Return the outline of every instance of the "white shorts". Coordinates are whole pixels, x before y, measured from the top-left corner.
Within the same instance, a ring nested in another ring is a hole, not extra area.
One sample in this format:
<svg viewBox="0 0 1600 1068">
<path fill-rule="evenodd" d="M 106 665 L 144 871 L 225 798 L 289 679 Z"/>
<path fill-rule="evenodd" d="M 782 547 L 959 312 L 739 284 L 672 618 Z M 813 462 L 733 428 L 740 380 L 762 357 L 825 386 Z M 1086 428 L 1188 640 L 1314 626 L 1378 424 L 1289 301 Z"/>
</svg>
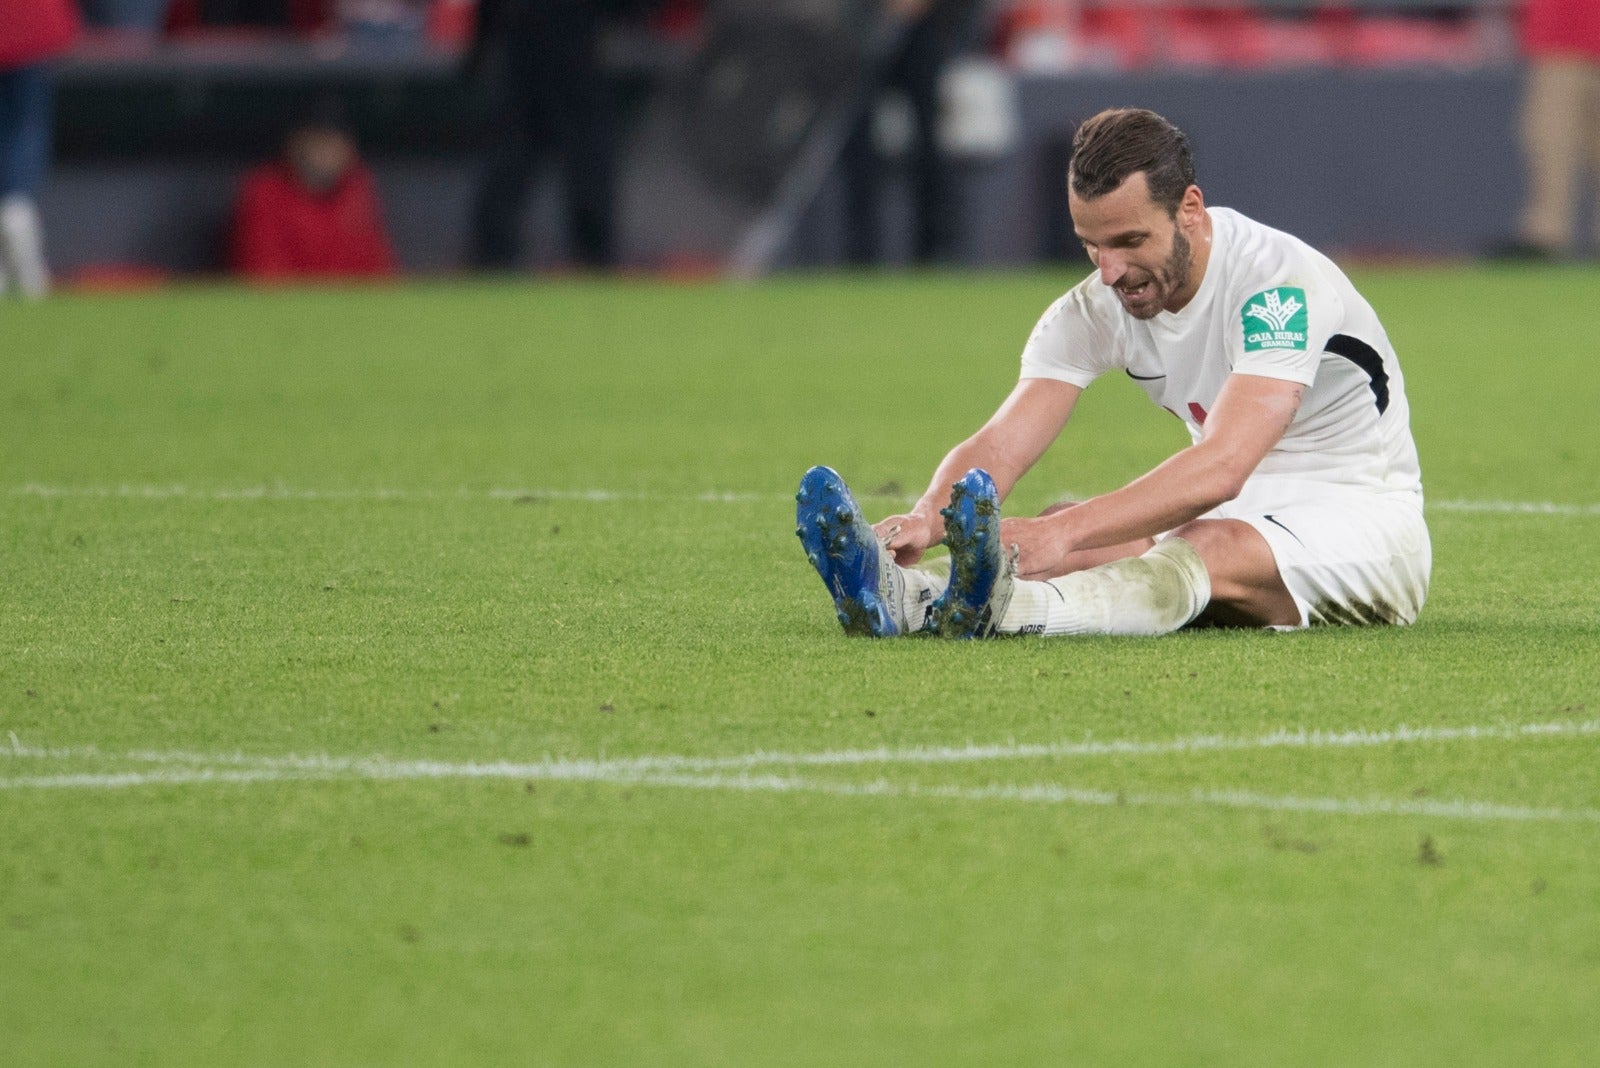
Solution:
<svg viewBox="0 0 1600 1068">
<path fill-rule="evenodd" d="M 1323 625 L 1407 624 L 1416 621 L 1427 595 L 1431 570 L 1431 544 L 1419 495 L 1383 493 L 1338 485 L 1281 477 L 1262 477 L 1248 481 L 1241 496 L 1202 517 L 1243 520 L 1261 533 L 1274 555 L 1282 578 L 1300 611 L 1300 626 Z"/>
</svg>

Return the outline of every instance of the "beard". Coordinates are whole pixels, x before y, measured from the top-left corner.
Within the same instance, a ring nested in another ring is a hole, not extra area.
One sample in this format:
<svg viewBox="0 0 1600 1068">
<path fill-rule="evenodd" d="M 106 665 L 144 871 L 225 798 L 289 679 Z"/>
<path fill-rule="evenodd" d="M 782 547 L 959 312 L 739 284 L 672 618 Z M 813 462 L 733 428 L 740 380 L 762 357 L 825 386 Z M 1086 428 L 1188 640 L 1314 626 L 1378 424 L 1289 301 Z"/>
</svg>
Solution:
<svg viewBox="0 0 1600 1068">
<path fill-rule="evenodd" d="M 1152 319 L 1163 310 L 1166 304 L 1187 282 L 1192 268 L 1193 256 L 1192 245 L 1181 231 L 1175 231 L 1171 251 L 1166 260 L 1145 278 L 1133 283 L 1135 287 L 1149 283 L 1147 291 L 1131 303 L 1124 292 L 1130 280 L 1124 279 L 1117 285 L 1124 309 L 1136 319 L 1145 320 Z"/>
</svg>

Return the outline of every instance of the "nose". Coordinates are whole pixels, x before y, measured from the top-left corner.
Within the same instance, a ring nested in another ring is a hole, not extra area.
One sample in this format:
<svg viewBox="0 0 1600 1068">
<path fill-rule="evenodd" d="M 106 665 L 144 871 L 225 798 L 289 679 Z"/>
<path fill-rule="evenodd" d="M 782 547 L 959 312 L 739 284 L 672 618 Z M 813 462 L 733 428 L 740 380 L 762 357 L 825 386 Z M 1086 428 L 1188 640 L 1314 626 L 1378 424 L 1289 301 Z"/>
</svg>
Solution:
<svg viewBox="0 0 1600 1068">
<path fill-rule="evenodd" d="M 1108 286 L 1115 285 L 1127 272 L 1128 266 L 1125 258 L 1113 250 L 1101 249 L 1097 261 L 1097 265 L 1102 283 Z"/>
</svg>

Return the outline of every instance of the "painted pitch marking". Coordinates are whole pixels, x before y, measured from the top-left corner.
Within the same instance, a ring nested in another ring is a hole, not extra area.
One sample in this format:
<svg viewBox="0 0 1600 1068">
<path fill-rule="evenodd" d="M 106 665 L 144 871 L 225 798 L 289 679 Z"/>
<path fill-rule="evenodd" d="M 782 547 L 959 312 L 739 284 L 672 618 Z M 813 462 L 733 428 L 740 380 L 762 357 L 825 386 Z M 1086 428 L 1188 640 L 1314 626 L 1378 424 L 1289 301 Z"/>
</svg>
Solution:
<svg viewBox="0 0 1600 1068">
<path fill-rule="evenodd" d="M 11 487 L 8 492 L 13 497 L 155 500 L 252 501 L 344 501 L 363 502 L 473 500 L 545 500 L 566 503 L 688 503 L 735 504 L 789 501 L 790 493 L 738 491 L 668 492 L 642 490 L 507 488 L 445 490 L 380 488 L 334 490 L 263 485 L 232 488 L 199 488 L 176 484 L 128 484 L 93 486 L 58 486 L 28 483 Z M 1565 503 L 1542 501 L 1481 500 L 1443 500 L 1427 502 L 1427 510 L 1457 513 L 1568 517 L 1600 517 L 1600 503 Z M 857 495 L 868 498 L 907 499 L 903 495 L 865 493 Z"/>
<path fill-rule="evenodd" d="M 1600 823 L 1600 810 L 1516 805 L 1462 798 L 1449 800 L 1280 796 L 1239 789 L 1209 790 L 1166 794 L 1085 789 L 1052 784 L 998 784 L 980 787 L 893 783 L 882 779 L 859 783 L 828 781 L 796 776 L 738 774 L 634 773 L 616 772 L 564 777 L 618 786 L 643 786 L 754 793 L 809 793 L 843 797 L 899 798 L 1105 807 L 1220 808 L 1356 816 L 1421 816 L 1478 821 Z M 86 773 L 0 778 L 0 788 L 109 789 L 143 786 L 313 781 L 525 778 L 525 768 L 514 765 L 383 764 L 370 762 L 351 766 L 352 775 L 319 768 L 266 767 L 251 769 L 182 768 L 140 772 Z"/>
<path fill-rule="evenodd" d="M 0 777 L 0 789 L 119 789 L 132 787 L 315 781 L 535 780 L 768 793 L 808 793 L 847 797 L 920 798 L 1084 806 L 1205 807 L 1360 816 L 1411 815 L 1470 820 L 1600 823 L 1600 809 L 1527 806 L 1471 799 L 1410 799 L 1277 796 L 1241 789 L 1214 789 L 1180 793 L 1115 792 L 1045 783 L 980 786 L 893 783 L 883 779 L 852 783 L 759 771 L 763 768 L 842 767 L 881 764 L 922 765 L 1035 758 L 1085 758 L 1276 749 L 1333 749 L 1423 743 L 1600 736 L 1600 720 L 1576 722 L 1350 731 L 1283 731 L 1252 737 L 1205 735 L 1159 741 L 1115 740 L 1039 745 L 1008 745 L 745 754 L 730 757 L 650 756 L 620 759 L 547 759 L 535 762 L 455 762 L 319 755 L 262 756 L 171 751 L 134 751 L 113 755 L 94 748 L 33 748 L 15 739 L 0 755 L 51 760 L 106 760 L 122 766 L 113 770 Z M 144 770 L 128 769 L 128 764 L 166 766 Z"/>
<path fill-rule="evenodd" d="M 485 773 L 511 777 L 588 779 L 610 774 L 726 771 L 770 767 L 806 767 L 950 764 L 1012 760 L 1129 757 L 1287 749 L 1304 750 L 1371 748 L 1402 744 L 1521 740 L 1558 737 L 1600 737 L 1600 719 L 1522 724 L 1467 725 L 1456 727 L 1397 727 L 1380 730 L 1281 730 L 1253 736 L 1197 735 L 1160 740 L 1113 739 L 1047 743 L 969 744 L 964 746 L 855 749 L 806 752 L 760 751 L 726 756 L 656 755 L 616 758 L 545 758 L 537 761 L 449 762 L 398 760 L 382 756 L 280 755 L 137 750 L 110 754 L 95 748 L 33 748 L 14 740 L 11 750 L 0 749 L 0 756 L 68 759 L 101 759 L 138 764 L 181 764 L 250 767 L 326 773 L 371 773 L 371 777 L 426 777 L 430 768 L 485 769 Z"/>
</svg>

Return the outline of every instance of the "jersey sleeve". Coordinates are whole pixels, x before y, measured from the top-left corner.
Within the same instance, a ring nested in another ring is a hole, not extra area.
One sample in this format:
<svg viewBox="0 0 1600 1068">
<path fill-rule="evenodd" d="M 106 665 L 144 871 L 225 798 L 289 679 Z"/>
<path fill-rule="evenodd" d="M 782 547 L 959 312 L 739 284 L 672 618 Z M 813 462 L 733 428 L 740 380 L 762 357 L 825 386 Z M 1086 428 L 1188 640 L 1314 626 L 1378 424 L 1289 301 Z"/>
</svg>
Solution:
<svg viewBox="0 0 1600 1068">
<path fill-rule="evenodd" d="M 1053 378 L 1085 389 L 1101 374 L 1115 366 L 1119 349 L 1114 336 L 1095 315 L 1082 284 L 1055 302 L 1039 319 L 1022 352 L 1020 378 Z"/>
<path fill-rule="evenodd" d="M 1313 383 L 1322 352 L 1344 316 L 1343 303 L 1336 291 L 1317 277 L 1296 274 L 1280 284 L 1249 287 L 1244 296 L 1237 300 L 1229 327 L 1229 352 L 1233 372 L 1297 382 L 1309 386 Z"/>
</svg>

